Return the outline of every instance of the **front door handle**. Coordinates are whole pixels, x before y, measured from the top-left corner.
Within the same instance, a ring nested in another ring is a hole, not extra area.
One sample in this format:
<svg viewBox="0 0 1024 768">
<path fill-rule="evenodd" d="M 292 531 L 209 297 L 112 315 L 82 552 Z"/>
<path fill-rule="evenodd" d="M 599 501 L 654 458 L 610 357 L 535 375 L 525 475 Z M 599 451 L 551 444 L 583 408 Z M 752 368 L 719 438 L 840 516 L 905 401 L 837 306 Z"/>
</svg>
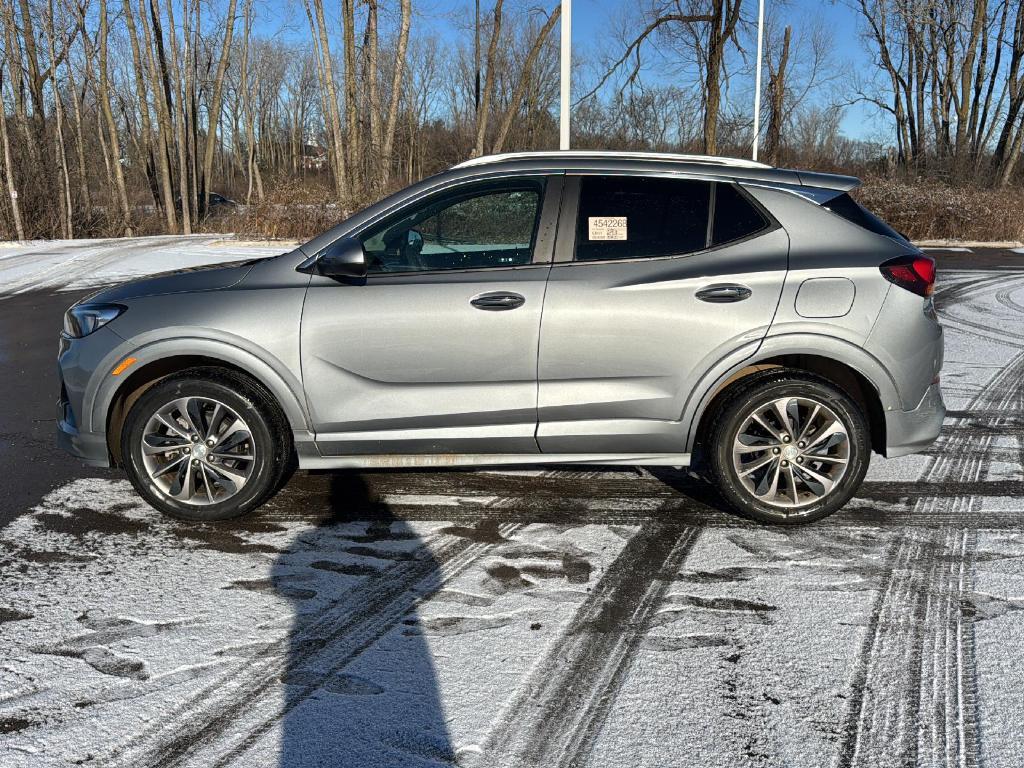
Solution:
<svg viewBox="0 0 1024 768">
<path fill-rule="evenodd" d="M 510 292 L 491 292 L 476 296 L 469 302 L 475 307 L 482 310 L 491 311 L 502 311 L 515 309 L 525 305 L 525 297 L 519 294 Z"/>
<path fill-rule="evenodd" d="M 736 284 L 724 284 L 722 285 L 712 285 L 697 291 L 695 296 L 700 300 L 712 303 L 730 303 L 744 300 L 748 298 L 752 295 L 752 291 L 745 286 Z"/>
</svg>

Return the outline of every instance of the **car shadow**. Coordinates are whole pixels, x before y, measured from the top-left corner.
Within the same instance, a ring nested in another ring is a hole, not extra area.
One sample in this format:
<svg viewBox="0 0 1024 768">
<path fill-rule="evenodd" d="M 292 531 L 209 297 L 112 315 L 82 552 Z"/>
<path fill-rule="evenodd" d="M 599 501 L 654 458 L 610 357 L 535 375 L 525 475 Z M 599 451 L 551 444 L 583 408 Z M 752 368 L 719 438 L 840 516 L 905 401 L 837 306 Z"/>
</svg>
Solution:
<svg viewBox="0 0 1024 768">
<path fill-rule="evenodd" d="M 280 768 L 398 766 L 455 763 L 454 749 L 449 737 L 431 653 L 415 609 L 418 600 L 427 599 L 441 586 L 440 564 L 414 525 L 394 517 L 387 505 L 373 500 L 361 475 L 340 472 L 329 479 L 329 513 L 312 528 L 303 531 L 288 550 L 278 556 L 273 568 L 274 589 L 292 602 L 293 620 L 288 639 L 286 672 L 282 675 L 284 701 L 281 708 Z"/>
</svg>

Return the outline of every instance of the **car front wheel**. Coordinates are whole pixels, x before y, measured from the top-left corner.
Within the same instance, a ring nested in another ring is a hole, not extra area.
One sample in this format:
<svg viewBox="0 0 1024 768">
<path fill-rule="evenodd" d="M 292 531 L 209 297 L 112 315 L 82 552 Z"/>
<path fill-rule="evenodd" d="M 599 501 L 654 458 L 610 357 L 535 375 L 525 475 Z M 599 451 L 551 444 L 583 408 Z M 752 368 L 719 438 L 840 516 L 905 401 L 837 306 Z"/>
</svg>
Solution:
<svg viewBox="0 0 1024 768">
<path fill-rule="evenodd" d="M 287 466 L 288 447 L 284 441 L 288 433 L 275 406 L 264 391 L 238 375 L 216 371 L 194 370 L 163 380 L 146 391 L 133 405 L 125 421 L 122 436 L 122 453 L 127 474 L 134 487 L 152 506 L 171 515 L 192 520 L 210 521 L 227 519 L 246 514 L 265 500 L 276 488 Z"/>
<path fill-rule="evenodd" d="M 713 479 L 727 502 L 741 512 L 759 521 L 777 523 L 801 523 L 820 519 L 842 508 L 859 488 L 868 467 L 870 451 L 869 433 L 861 407 L 843 390 L 821 377 L 782 369 L 740 383 L 723 404 L 711 426 L 709 453 Z"/>
</svg>

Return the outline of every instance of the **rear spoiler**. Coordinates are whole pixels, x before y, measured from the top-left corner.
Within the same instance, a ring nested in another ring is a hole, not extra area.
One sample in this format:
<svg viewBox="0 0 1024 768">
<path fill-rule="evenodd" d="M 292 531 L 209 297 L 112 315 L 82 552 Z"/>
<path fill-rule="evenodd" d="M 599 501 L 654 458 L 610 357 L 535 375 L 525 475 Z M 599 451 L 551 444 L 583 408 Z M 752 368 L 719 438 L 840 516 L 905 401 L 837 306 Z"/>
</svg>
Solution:
<svg viewBox="0 0 1024 768">
<path fill-rule="evenodd" d="M 800 181 L 800 185 L 834 190 L 838 193 L 848 192 L 861 186 L 861 180 L 856 177 L 845 175 L 799 170 L 795 172 Z"/>
<path fill-rule="evenodd" d="M 789 192 L 809 200 L 819 205 L 823 205 L 841 195 L 857 188 L 861 185 L 861 179 L 852 176 L 808 171 L 789 171 L 798 183 L 794 183 L 748 179 L 737 179 L 741 185 L 767 187 Z"/>
</svg>

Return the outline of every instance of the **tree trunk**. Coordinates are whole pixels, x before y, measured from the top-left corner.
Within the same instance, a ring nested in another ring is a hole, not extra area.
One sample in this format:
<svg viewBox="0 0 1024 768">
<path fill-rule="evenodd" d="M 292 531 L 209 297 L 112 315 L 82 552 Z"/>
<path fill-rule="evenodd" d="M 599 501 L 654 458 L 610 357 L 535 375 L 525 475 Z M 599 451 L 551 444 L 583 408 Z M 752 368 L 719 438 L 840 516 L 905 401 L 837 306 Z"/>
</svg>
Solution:
<svg viewBox="0 0 1024 768">
<path fill-rule="evenodd" d="M 318 73 L 321 84 L 321 99 L 330 120 L 330 136 L 337 200 L 338 204 L 343 206 L 348 202 L 349 194 L 344 142 L 336 88 L 333 73 L 333 63 L 330 50 L 328 34 L 324 16 L 322 0 L 307 0 L 305 5 L 311 28 L 317 37 L 319 44 L 317 48 L 317 63 Z M 311 11 L 310 1 L 314 7 Z"/>
<path fill-rule="evenodd" d="M 8 200 L 11 206 L 17 239 L 23 242 L 26 238 L 21 213 L 16 182 L 14 174 L 11 149 L 9 140 L 6 110 L 3 106 L 3 60 L 0 58 L 0 141 L 2 145 L 4 156 L 4 173 Z"/>
<path fill-rule="evenodd" d="M 167 81 L 161 29 L 158 16 L 154 17 L 156 21 L 152 33 L 146 17 L 144 4 L 147 0 L 139 0 L 139 17 L 145 43 L 147 68 L 156 109 L 158 127 L 156 131 L 157 146 L 156 151 L 165 218 L 169 232 L 177 231 L 177 217 L 170 145 L 173 141 L 173 131 L 170 113 L 171 105 L 168 79 Z M 157 54 L 160 58 L 160 68 L 154 55 L 154 41 Z M 151 2 L 150 9 L 152 15 L 155 10 Z"/>
<path fill-rule="evenodd" d="M 490 104 L 494 87 L 497 52 L 501 31 L 503 0 L 496 0 L 493 13 L 493 21 L 490 40 L 486 58 L 486 74 L 476 121 L 476 133 L 473 157 L 483 156 L 490 109 Z"/>
<path fill-rule="evenodd" d="M 107 19 L 107 0 L 100 0 L 99 23 L 99 57 L 98 61 L 99 77 L 99 97 L 100 107 L 106 123 L 110 148 L 113 159 L 113 169 L 118 203 L 122 219 L 123 230 L 126 236 L 132 236 L 131 213 L 121 160 L 120 142 L 117 125 L 110 105 L 110 86 L 108 78 L 107 59 L 108 26 Z"/>
<path fill-rule="evenodd" d="M 706 76 L 705 89 L 706 98 L 703 128 L 703 152 L 711 156 L 717 153 L 717 125 L 719 116 L 721 99 L 721 79 L 726 47 L 733 40 L 743 0 L 712 0 L 712 20 L 709 26 L 709 37 L 707 47 Z"/>
<path fill-rule="evenodd" d="M 189 191 L 190 187 L 185 117 L 185 96 L 181 87 L 182 77 L 177 48 L 177 42 L 172 33 L 171 42 L 171 71 L 175 84 L 175 94 L 176 98 L 173 110 L 174 118 L 175 141 L 177 146 L 179 183 L 178 192 L 181 208 L 183 234 L 192 234 L 192 220 Z M 167 10 L 169 23 L 173 32 L 175 28 L 173 12 L 173 0 L 168 0 Z M 151 0 L 151 4 L 156 4 L 160 0 Z M 158 11 L 154 10 L 154 16 L 158 15 Z"/>
<path fill-rule="evenodd" d="M 501 152 L 515 118 L 519 112 L 519 105 L 523 98 L 524 92 L 531 76 L 535 62 L 549 34 L 560 16 L 561 5 L 555 7 L 542 27 L 532 45 L 525 60 L 511 97 L 509 107 L 500 125 L 491 151 L 496 154 Z"/>
<path fill-rule="evenodd" d="M 390 100 L 381 153 L 381 189 L 386 189 L 390 181 L 393 159 L 393 151 L 404 72 L 407 65 L 406 61 L 411 20 L 411 0 L 401 0 L 401 16 L 395 65 L 392 78 Z"/>
<path fill-rule="evenodd" d="M 381 185 L 382 173 L 380 167 L 382 138 L 380 121 L 381 121 L 378 85 L 378 0 L 365 0 L 367 7 L 367 22 L 363 48 L 366 52 L 366 86 L 368 94 L 368 103 L 367 107 L 369 127 L 370 150 L 368 159 L 369 183 L 371 193 L 376 196 Z"/>
<path fill-rule="evenodd" d="M 791 40 L 792 26 L 786 26 L 778 65 L 774 72 L 770 72 L 768 88 L 769 115 L 765 143 L 765 159 L 772 164 L 777 164 L 781 138 L 781 133 L 786 87 L 786 79 Z"/>
<path fill-rule="evenodd" d="M 210 181 L 212 174 L 213 163 L 217 137 L 217 128 L 222 103 L 223 85 L 230 57 L 237 0 L 229 0 L 227 15 L 227 24 L 217 69 L 209 108 L 208 127 L 203 158 L 201 183 L 202 193 L 202 211 L 207 212 L 209 205 Z M 248 38 L 244 44 L 248 45 Z"/>
<path fill-rule="evenodd" d="M 57 140 L 56 153 L 58 166 L 61 174 L 62 192 L 60 199 L 61 225 L 62 237 L 69 239 L 73 237 L 71 181 L 68 167 L 64 129 L 64 119 L 63 106 L 57 79 L 58 65 L 56 54 L 55 12 L 53 0 L 50 0 L 48 7 L 47 30 L 47 38 L 49 50 L 51 86 L 54 94 L 55 126 Z M 0 109 L 4 109 L 2 102 L 0 102 Z"/>
<path fill-rule="evenodd" d="M 345 142 L 349 150 L 348 159 L 351 191 L 357 197 L 361 197 L 363 190 L 362 170 L 361 165 L 362 157 L 358 120 L 356 62 L 354 0 L 342 0 L 341 5 L 342 11 L 344 58 L 344 90 L 346 129 L 347 134 Z"/>
</svg>

